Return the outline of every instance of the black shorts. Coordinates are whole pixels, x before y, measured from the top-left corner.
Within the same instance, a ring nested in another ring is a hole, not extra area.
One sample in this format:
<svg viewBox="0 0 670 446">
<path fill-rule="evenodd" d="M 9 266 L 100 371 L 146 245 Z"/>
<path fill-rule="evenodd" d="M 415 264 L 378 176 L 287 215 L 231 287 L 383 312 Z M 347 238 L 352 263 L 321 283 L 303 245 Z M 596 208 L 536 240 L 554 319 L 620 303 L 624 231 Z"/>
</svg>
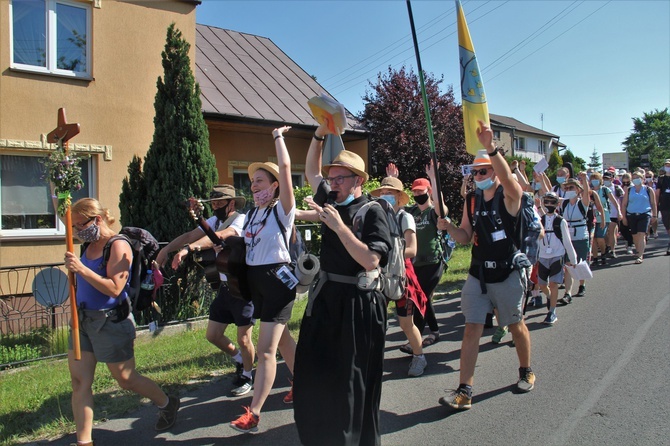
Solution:
<svg viewBox="0 0 670 446">
<path fill-rule="evenodd" d="M 634 235 L 638 233 L 645 233 L 648 231 L 649 225 L 651 218 L 650 214 L 643 213 L 637 214 L 633 214 L 627 213 L 627 219 L 628 225 L 632 234 Z"/>
<path fill-rule="evenodd" d="M 396 306 L 396 312 L 398 316 L 403 317 L 408 317 L 413 316 L 414 310 L 416 306 L 412 300 L 407 298 L 403 298 L 395 302 Z"/>
<path fill-rule="evenodd" d="M 232 296 L 229 291 L 226 282 L 222 282 L 220 286 L 216 297 L 210 306 L 209 313 L 209 320 L 223 324 L 229 324 L 233 323 L 239 327 L 254 325 L 256 320 L 253 318 L 254 308 L 253 303 Z"/>
<path fill-rule="evenodd" d="M 296 294 L 296 288 L 290 289 L 279 279 L 271 272 L 282 264 L 269 264 L 271 265 L 249 266 L 247 273 L 254 309 L 253 317 L 263 322 L 273 322 L 285 324 L 290 320 L 294 301 Z"/>
</svg>

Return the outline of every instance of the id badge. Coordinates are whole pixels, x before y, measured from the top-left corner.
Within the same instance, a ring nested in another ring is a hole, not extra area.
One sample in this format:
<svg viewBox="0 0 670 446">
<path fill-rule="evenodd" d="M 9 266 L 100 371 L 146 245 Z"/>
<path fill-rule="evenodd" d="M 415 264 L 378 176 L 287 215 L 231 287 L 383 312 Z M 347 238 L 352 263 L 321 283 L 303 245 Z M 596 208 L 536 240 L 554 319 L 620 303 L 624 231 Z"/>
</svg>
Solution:
<svg viewBox="0 0 670 446">
<path fill-rule="evenodd" d="M 495 242 L 500 241 L 506 239 L 506 235 L 504 229 L 503 230 L 499 230 L 492 233 L 492 240 Z"/>
<path fill-rule="evenodd" d="M 553 251 L 554 250 L 550 247 L 547 247 L 545 250 L 545 251 L 547 254 L 551 254 Z"/>
<path fill-rule="evenodd" d="M 286 265 L 284 265 L 274 270 L 273 271 L 274 275 L 285 285 L 290 289 L 292 289 L 296 287 L 299 281 Z"/>
</svg>

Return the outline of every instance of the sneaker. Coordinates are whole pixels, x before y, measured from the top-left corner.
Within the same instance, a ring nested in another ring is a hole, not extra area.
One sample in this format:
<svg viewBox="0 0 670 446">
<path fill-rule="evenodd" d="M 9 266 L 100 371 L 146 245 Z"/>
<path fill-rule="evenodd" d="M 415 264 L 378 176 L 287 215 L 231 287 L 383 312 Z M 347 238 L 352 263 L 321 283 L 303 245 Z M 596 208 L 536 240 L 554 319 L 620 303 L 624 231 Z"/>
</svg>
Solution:
<svg viewBox="0 0 670 446">
<path fill-rule="evenodd" d="M 293 383 L 294 382 L 290 381 L 291 385 L 291 387 L 288 393 L 284 396 L 283 401 L 286 404 L 292 404 L 293 402 Z"/>
<path fill-rule="evenodd" d="M 250 392 L 253 388 L 253 379 L 244 375 L 240 375 L 234 384 L 235 386 L 231 391 L 232 396 L 241 396 L 246 394 Z"/>
<path fill-rule="evenodd" d="M 633 250 L 632 246 L 628 246 L 626 250 L 626 253 L 629 255 L 633 255 Z"/>
<path fill-rule="evenodd" d="M 615 259 L 617 258 L 617 255 L 615 251 L 614 250 L 610 250 L 607 256 L 610 258 Z"/>
<path fill-rule="evenodd" d="M 246 411 L 246 413 L 242 415 L 237 419 L 229 424 L 234 429 L 240 432 L 246 433 L 251 432 L 257 432 L 260 418 L 256 415 L 252 413 L 249 407 L 243 406 Z"/>
<path fill-rule="evenodd" d="M 600 263 L 602 266 L 606 266 L 607 264 L 606 257 L 603 255 L 601 255 L 600 258 Z"/>
<path fill-rule="evenodd" d="M 522 392 L 529 392 L 533 390 L 536 377 L 532 371 L 528 371 L 530 372 L 525 372 L 521 375 L 519 380 L 517 383 L 517 389 Z"/>
<path fill-rule="evenodd" d="M 424 372 L 424 370 L 427 365 L 427 361 L 424 355 L 419 356 L 413 356 L 408 372 L 408 376 L 414 377 L 421 376 Z"/>
<path fill-rule="evenodd" d="M 178 397 L 174 396 L 168 396 L 169 400 L 165 408 L 159 409 L 158 416 L 158 420 L 155 426 L 155 431 L 161 431 L 166 430 L 170 428 L 175 424 L 176 420 L 176 416 L 180 406 L 180 401 Z"/>
<path fill-rule="evenodd" d="M 585 293 L 585 285 L 579 285 L 578 291 L 575 295 L 575 297 L 584 297 Z"/>
<path fill-rule="evenodd" d="M 564 305 L 567 305 L 571 303 L 572 299 L 572 298 L 569 293 L 565 293 L 558 301 Z"/>
<path fill-rule="evenodd" d="M 552 325 L 557 321 L 557 317 L 555 313 L 550 311 L 547 315 L 543 323 L 548 325 Z"/>
<path fill-rule="evenodd" d="M 497 344 L 499 344 L 504 336 L 508 333 L 508 327 L 504 326 L 506 327 L 498 327 L 495 332 L 491 339 L 492 343 Z"/>
<path fill-rule="evenodd" d="M 458 410 L 466 410 L 471 408 L 472 398 L 468 396 L 466 392 L 457 389 L 450 392 L 450 394 L 442 397 L 438 400 L 439 404 Z"/>
<path fill-rule="evenodd" d="M 533 297 L 531 301 L 531 306 L 538 307 L 542 307 L 543 301 L 542 296 L 540 295 Z"/>
</svg>

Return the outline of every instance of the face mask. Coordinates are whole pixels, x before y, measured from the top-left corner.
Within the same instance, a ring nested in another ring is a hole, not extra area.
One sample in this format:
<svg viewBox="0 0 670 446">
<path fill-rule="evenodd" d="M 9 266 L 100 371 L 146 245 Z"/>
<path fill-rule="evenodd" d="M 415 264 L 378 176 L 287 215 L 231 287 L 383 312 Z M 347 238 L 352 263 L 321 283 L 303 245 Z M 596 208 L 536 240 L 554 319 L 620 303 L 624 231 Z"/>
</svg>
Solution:
<svg viewBox="0 0 670 446">
<path fill-rule="evenodd" d="M 607 187 L 611 187 L 612 185 L 612 181 L 604 181 L 604 185 Z"/>
<path fill-rule="evenodd" d="M 254 193 L 253 196 L 254 202 L 256 206 L 263 206 L 267 204 L 274 198 L 274 193 L 277 188 L 273 186 L 261 191 Z"/>
<path fill-rule="evenodd" d="M 349 194 L 345 200 L 341 202 L 335 202 L 335 205 L 338 206 L 345 206 L 349 204 L 354 200 L 354 196 L 353 194 Z"/>
<path fill-rule="evenodd" d="M 490 178 L 480 181 L 475 181 L 477 187 L 482 190 L 487 190 L 491 188 L 493 186 L 494 182 L 492 178 Z"/>
<path fill-rule="evenodd" d="M 214 211 L 214 215 L 218 218 L 216 219 L 222 220 L 222 221 L 227 219 L 227 210 L 228 206 L 227 205 L 224 207 L 219 208 L 215 210 Z"/>
<path fill-rule="evenodd" d="M 566 191 L 564 197 L 565 199 L 569 200 L 573 198 L 577 197 L 577 192 L 573 190 L 569 190 L 571 191 Z"/>
<path fill-rule="evenodd" d="M 557 177 L 556 180 L 558 184 L 562 184 L 566 181 L 566 177 Z"/>
<path fill-rule="evenodd" d="M 539 183 L 534 183 L 534 189 L 535 191 L 539 191 L 540 190 L 542 185 Z"/>
<path fill-rule="evenodd" d="M 91 225 L 82 230 L 77 232 L 76 235 L 79 240 L 84 243 L 90 243 L 98 241 L 100 238 L 100 228 L 94 221 Z"/>
<path fill-rule="evenodd" d="M 592 180 L 591 181 L 591 185 L 594 187 L 598 187 L 600 184 L 600 180 L 594 179 Z"/>
<path fill-rule="evenodd" d="M 642 179 L 638 178 L 634 178 L 636 179 L 632 179 L 632 183 L 637 186 L 641 185 L 642 183 Z"/>
<path fill-rule="evenodd" d="M 380 198 L 387 201 L 391 206 L 395 206 L 396 204 L 396 197 L 393 195 L 381 195 Z"/>
<path fill-rule="evenodd" d="M 653 178 L 645 178 L 645 180 L 647 183 L 651 183 L 653 182 Z"/>
<path fill-rule="evenodd" d="M 670 174 L 670 167 L 665 166 L 664 169 L 664 171 L 667 173 L 665 174 Z"/>
<path fill-rule="evenodd" d="M 556 206 L 545 206 L 546 209 L 548 214 L 553 214 L 555 212 L 556 208 Z"/>
<path fill-rule="evenodd" d="M 428 200 L 429 196 L 427 193 L 419 195 L 415 196 L 414 195 L 414 199 L 417 204 L 421 205 L 425 204 Z"/>
</svg>

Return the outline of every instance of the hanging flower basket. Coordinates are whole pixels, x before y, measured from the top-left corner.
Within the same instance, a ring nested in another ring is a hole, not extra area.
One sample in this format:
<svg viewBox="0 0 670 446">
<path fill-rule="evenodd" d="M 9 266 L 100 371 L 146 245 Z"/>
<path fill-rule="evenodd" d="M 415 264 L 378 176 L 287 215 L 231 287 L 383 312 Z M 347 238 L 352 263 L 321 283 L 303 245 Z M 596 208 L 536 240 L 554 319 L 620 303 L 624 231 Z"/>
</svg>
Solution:
<svg viewBox="0 0 670 446">
<path fill-rule="evenodd" d="M 42 178 L 54 185 L 54 198 L 58 198 L 58 206 L 57 211 L 60 216 L 64 216 L 67 209 L 71 204 L 71 193 L 79 190 L 84 186 L 81 169 L 78 162 L 89 157 L 70 153 L 66 154 L 62 148 L 57 148 L 47 157 L 40 160 L 45 167 L 45 172 Z"/>
</svg>

